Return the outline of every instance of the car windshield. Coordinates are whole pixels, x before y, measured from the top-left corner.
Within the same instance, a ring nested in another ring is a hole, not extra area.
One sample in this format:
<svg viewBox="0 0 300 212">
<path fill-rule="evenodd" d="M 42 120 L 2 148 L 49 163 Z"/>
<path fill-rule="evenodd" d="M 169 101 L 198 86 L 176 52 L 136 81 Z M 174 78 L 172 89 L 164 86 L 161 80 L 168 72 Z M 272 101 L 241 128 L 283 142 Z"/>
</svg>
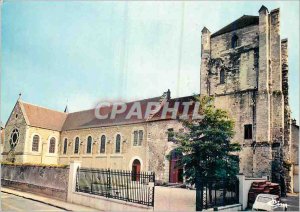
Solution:
<svg viewBox="0 0 300 212">
<path fill-rule="evenodd" d="M 272 198 L 266 197 L 258 197 L 257 201 L 260 202 L 266 203 L 272 201 Z"/>
</svg>

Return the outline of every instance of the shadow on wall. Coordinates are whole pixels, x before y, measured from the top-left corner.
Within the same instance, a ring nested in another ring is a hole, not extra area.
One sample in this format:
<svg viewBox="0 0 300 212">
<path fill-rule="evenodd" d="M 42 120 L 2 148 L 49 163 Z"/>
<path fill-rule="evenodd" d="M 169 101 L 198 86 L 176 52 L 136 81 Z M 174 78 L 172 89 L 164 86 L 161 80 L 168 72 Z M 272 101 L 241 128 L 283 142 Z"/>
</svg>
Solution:
<svg viewBox="0 0 300 212">
<path fill-rule="evenodd" d="M 68 180 L 69 174 L 69 168 L 57 167 L 42 166 L 24 165 L 6 165 L 2 164 L 1 166 L 2 170 L 1 171 L 2 185 L 6 187 L 16 188 L 23 191 L 29 192 L 62 200 L 66 201 L 67 199 Z"/>
</svg>

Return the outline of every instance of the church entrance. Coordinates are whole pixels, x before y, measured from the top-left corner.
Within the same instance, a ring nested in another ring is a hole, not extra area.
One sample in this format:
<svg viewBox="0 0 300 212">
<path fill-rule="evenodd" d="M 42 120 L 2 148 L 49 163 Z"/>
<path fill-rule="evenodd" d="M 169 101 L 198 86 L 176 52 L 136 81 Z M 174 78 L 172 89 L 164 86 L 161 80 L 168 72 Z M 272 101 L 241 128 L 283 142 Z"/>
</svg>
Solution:
<svg viewBox="0 0 300 212">
<path fill-rule="evenodd" d="M 183 167 L 178 164 L 180 161 L 182 157 L 182 154 L 177 153 L 174 151 L 172 151 L 171 154 L 169 175 L 169 182 L 172 183 L 183 183 Z"/>
<path fill-rule="evenodd" d="M 132 181 L 139 181 L 140 177 L 140 171 L 141 167 L 140 162 L 138 159 L 136 159 L 133 161 L 132 168 Z"/>
</svg>

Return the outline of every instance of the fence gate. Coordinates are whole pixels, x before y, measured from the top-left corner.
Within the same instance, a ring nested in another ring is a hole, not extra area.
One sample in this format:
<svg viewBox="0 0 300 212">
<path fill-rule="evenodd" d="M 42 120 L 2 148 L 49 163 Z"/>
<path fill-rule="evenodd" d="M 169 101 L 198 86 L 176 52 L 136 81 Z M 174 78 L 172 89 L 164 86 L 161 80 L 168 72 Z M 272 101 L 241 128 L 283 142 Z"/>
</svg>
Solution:
<svg viewBox="0 0 300 212">
<path fill-rule="evenodd" d="M 138 173 L 130 171 L 120 170 L 100 169 L 82 168 L 77 168 L 76 187 L 76 192 L 82 192 L 102 196 L 109 198 L 117 199 L 125 201 L 154 207 L 154 192 L 155 188 L 154 184 L 155 180 L 155 172 L 140 172 Z"/>
<path fill-rule="evenodd" d="M 239 203 L 239 182 L 236 178 L 231 180 L 224 180 L 204 181 L 202 184 L 201 192 L 202 200 L 202 209 L 206 209 L 211 208 L 222 206 Z"/>
</svg>

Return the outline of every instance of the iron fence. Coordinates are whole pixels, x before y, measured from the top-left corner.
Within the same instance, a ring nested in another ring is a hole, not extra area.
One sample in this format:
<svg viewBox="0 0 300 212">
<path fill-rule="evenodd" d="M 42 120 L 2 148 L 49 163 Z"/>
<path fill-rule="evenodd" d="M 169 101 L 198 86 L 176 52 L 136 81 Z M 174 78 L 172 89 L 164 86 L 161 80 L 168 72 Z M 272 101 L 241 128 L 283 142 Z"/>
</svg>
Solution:
<svg viewBox="0 0 300 212">
<path fill-rule="evenodd" d="M 239 181 L 236 179 L 230 181 L 226 180 L 204 181 L 202 184 L 202 188 L 200 192 L 201 192 L 203 201 L 202 208 L 205 209 L 228 205 L 233 204 L 238 204 L 239 202 Z"/>
<path fill-rule="evenodd" d="M 140 172 L 136 173 L 131 171 L 118 170 L 102 169 L 78 168 L 77 172 L 76 183 L 76 192 L 82 192 L 102 196 L 109 198 L 117 199 L 125 201 L 144 205 L 149 206 L 154 206 L 154 190 L 155 174 L 152 172 Z"/>
</svg>

